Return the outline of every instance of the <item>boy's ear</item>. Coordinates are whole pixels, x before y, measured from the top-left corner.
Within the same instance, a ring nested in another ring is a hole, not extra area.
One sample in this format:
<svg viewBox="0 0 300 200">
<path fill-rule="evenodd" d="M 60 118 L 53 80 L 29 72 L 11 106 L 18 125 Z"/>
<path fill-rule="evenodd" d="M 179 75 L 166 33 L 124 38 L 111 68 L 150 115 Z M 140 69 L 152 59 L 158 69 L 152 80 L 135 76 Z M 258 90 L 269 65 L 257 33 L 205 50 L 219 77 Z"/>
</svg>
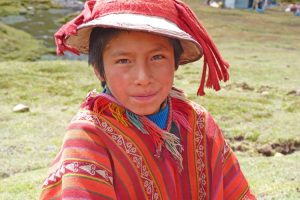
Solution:
<svg viewBox="0 0 300 200">
<path fill-rule="evenodd" d="M 104 77 L 100 75 L 100 74 L 97 68 L 93 66 L 94 72 L 97 77 L 101 82 L 105 81 Z"/>
</svg>

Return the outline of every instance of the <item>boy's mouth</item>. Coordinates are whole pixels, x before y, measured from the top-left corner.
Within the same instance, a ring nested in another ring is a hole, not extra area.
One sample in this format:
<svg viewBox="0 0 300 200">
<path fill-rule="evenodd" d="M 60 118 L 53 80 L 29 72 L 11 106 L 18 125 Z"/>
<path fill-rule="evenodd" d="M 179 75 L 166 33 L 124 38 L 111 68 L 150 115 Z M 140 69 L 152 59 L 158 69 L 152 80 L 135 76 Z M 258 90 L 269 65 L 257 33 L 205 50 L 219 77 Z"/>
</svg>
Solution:
<svg viewBox="0 0 300 200">
<path fill-rule="evenodd" d="M 154 92 L 156 93 L 143 94 L 139 95 L 134 95 L 132 96 L 135 100 L 140 101 L 149 101 L 153 99 L 156 95 L 158 93 Z"/>
</svg>

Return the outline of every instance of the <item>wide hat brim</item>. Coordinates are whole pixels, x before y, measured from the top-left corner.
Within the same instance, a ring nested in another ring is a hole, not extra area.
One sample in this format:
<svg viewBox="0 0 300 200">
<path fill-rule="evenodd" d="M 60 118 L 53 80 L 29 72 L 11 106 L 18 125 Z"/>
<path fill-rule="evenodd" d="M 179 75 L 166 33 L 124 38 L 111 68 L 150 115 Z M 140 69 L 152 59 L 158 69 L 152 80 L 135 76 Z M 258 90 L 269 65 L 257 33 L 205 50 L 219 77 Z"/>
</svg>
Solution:
<svg viewBox="0 0 300 200">
<path fill-rule="evenodd" d="M 202 48 L 198 42 L 191 36 L 187 33 L 181 29 L 174 23 L 170 21 L 160 17 L 143 15 L 139 14 L 120 14 L 110 14 L 97 18 L 86 23 L 81 24 L 77 29 L 77 35 L 71 35 L 65 39 L 65 43 L 69 46 L 77 49 L 81 53 L 88 54 L 89 50 L 89 40 L 91 31 L 94 27 L 115 28 L 124 30 L 143 31 L 164 36 L 177 39 L 180 41 L 183 51 L 179 63 L 184 64 L 195 61 L 201 58 L 203 54 Z"/>
</svg>

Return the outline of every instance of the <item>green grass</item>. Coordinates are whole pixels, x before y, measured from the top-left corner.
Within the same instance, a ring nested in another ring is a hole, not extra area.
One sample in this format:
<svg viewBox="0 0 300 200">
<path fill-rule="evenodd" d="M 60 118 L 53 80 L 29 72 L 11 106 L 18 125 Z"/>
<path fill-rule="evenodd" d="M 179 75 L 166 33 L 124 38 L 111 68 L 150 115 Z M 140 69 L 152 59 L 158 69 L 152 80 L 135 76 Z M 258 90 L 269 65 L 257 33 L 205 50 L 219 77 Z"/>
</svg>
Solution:
<svg viewBox="0 0 300 200">
<path fill-rule="evenodd" d="M 282 157 L 266 157 L 256 156 L 250 157 L 243 153 L 237 153 L 243 171 L 246 176 L 252 187 L 251 188 L 258 198 L 264 200 L 284 200 L 288 199 L 293 200 L 300 199 L 300 181 L 299 183 L 300 171 L 299 172 L 300 164 L 299 162 L 300 158 L 300 152 L 298 152 L 293 154 Z"/>
<path fill-rule="evenodd" d="M 297 89 L 300 85 L 299 75 L 300 73 L 300 68 L 291 62 L 291 67 L 288 68 L 275 65 L 271 66 L 254 67 L 248 67 L 243 64 L 239 66 L 232 65 L 231 70 L 231 79 L 228 83 L 224 84 L 224 88 L 220 92 L 216 93 L 211 90 L 207 90 L 207 95 L 204 97 L 196 97 L 196 88 L 198 85 L 200 74 L 194 73 L 193 75 L 188 72 L 198 70 L 200 63 L 185 67 L 179 70 L 180 76 L 185 77 L 185 81 L 179 79 L 177 82 L 182 88 L 186 88 L 189 98 L 201 104 L 205 107 L 213 114 L 226 135 L 229 137 L 239 136 L 240 135 L 251 138 L 255 135 L 255 141 L 262 143 L 284 141 L 286 142 L 292 140 L 300 141 L 300 124 L 297 122 L 300 116 L 300 98 L 293 95 L 286 95 L 289 91 Z M 288 79 L 284 80 L 286 76 Z"/>
<path fill-rule="evenodd" d="M 15 174 L 8 178 L 0 180 L 1 185 L 0 186 L 0 199 L 7 200 L 11 199 L 18 200 L 22 200 L 29 199 L 27 200 L 37 199 L 38 195 L 36 194 L 39 194 L 41 189 L 40 184 L 41 186 L 41 180 L 43 180 L 47 171 L 44 167 L 43 169 L 32 170 L 27 172 Z"/>
<path fill-rule="evenodd" d="M 25 32 L 14 28 L 4 24 L 0 22 L 0 36 L 1 40 L 0 45 L 0 62 L 2 61 L 13 60 L 26 61 L 31 61 L 39 59 L 41 55 L 45 54 L 48 50 L 42 45 L 41 41 L 36 40 L 32 36 Z"/>
<path fill-rule="evenodd" d="M 8 0 L 1 0 L 0 3 L 0 16 L 16 15 L 21 14 L 27 14 L 32 12 L 32 7 L 35 9 L 47 9 L 52 7 L 55 6 L 51 1 L 52 0 L 12 0 L 14 1 Z"/>
<path fill-rule="evenodd" d="M 201 104 L 211 112 L 228 139 L 242 136 L 246 139 L 240 143 L 248 143 L 249 150 L 245 152 L 237 153 L 242 167 L 252 189 L 260 199 L 299 199 L 299 167 L 299 152 L 284 156 L 264 157 L 257 153 L 256 149 L 266 144 L 275 143 L 284 143 L 300 141 L 300 125 L 299 121 L 300 113 L 300 96 L 286 95 L 289 91 L 300 89 L 300 64 L 299 50 L 300 20 L 289 14 L 272 10 L 260 15 L 255 12 L 236 10 L 224 10 L 208 8 L 198 4 L 192 4 L 204 24 L 212 35 L 224 57 L 231 63 L 231 78 L 218 93 L 208 90 L 206 97 L 195 97 L 201 73 L 202 61 L 181 67 L 176 75 L 176 85 L 185 90 L 189 98 Z M 100 87 L 98 81 L 94 77 L 92 69 L 85 62 L 71 61 L 42 61 L 38 62 L 2 61 L 0 65 L 0 105 L 0 164 L 0 199 L 36 199 L 50 163 L 59 149 L 65 129 L 69 121 L 76 112 L 80 104 L 89 90 Z M 13 113 L 12 109 L 18 102 L 30 106 L 30 113 Z M 1 51 L 9 48 L 8 44 L 0 47 Z M 240 144 L 231 139 L 233 146 Z M 22 51 L 25 55 L 28 50 Z"/>
<path fill-rule="evenodd" d="M 2 106 L 0 113 L 0 128 L 1 132 L 0 151 L 0 160 L 3 165 L 0 173 L 9 175 L 20 172 L 24 172 L 39 168 L 45 167 L 49 163 L 48 156 L 53 157 L 57 151 L 59 145 L 61 141 L 61 137 L 68 122 L 76 111 L 84 98 L 88 89 L 96 87 L 97 81 L 90 78 L 92 74 L 88 74 L 89 69 L 87 64 L 71 62 L 61 62 L 4 62 L 0 63 L 2 73 L 0 75 L 0 90 L 3 95 L 0 100 Z M 30 106 L 30 112 L 26 113 L 13 113 L 12 109 L 17 103 L 22 103 Z M 22 162 L 22 160 L 28 160 L 28 162 Z M 14 159 L 7 159 L 9 157 Z M 37 158 L 32 160 L 30 158 Z"/>
<path fill-rule="evenodd" d="M 230 137 L 241 135 L 256 140 L 261 143 L 281 141 L 282 142 L 292 140 L 300 141 L 300 123 L 297 122 L 300 116 L 300 98 L 293 95 L 287 95 L 287 93 L 300 88 L 300 80 L 299 76 L 300 72 L 300 59 L 299 55 L 300 43 L 299 37 L 300 29 L 298 29 L 300 22 L 297 17 L 284 13 L 280 13 L 273 11 L 268 11 L 262 15 L 254 12 L 241 10 L 223 10 L 203 7 L 201 6 L 193 6 L 202 22 L 212 34 L 223 55 L 231 65 L 231 78 L 229 82 L 224 84 L 225 88 L 218 93 L 208 91 L 206 97 L 195 97 L 196 90 L 201 74 L 201 62 L 186 66 L 179 71 L 179 78 L 178 85 L 185 88 L 190 98 L 203 105 L 213 114 L 227 136 Z M 180 80 L 184 77 L 189 77 L 184 80 Z"/>
<path fill-rule="evenodd" d="M 2 73 L 0 75 L 0 90 L 1 94 L 0 102 L 2 106 L 0 112 L 0 130 L 1 134 L 0 149 L 0 161 L 2 164 L 0 171 L 0 199 L 34 199 L 33 197 L 38 195 L 42 181 L 46 173 L 46 169 L 57 152 L 62 141 L 63 134 L 68 123 L 78 109 L 88 90 L 99 85 L 95 79 L 91 78 L 93 74 L 91 68 L 85 63 L 78 62 L 51 61 L 47 62 L 0 62 L 0 68 Z M 12 109 L 17 103 L 22 103 L 30 106 L 30 112 L 26 113 L 13 113 Z"/>
</svg>

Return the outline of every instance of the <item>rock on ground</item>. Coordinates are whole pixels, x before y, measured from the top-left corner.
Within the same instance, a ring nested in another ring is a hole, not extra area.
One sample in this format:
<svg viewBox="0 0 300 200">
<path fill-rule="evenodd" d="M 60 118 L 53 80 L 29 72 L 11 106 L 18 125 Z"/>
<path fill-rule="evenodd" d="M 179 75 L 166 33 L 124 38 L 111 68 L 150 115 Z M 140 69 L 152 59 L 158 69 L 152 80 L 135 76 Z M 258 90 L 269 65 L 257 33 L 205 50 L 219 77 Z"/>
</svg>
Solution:
<svg viewBox="0 0 300 200">
<path fill-rule="evenodd" d="M 29 107 L 23 104 L 19 104 L 17 105 L 13 108 L 13 112 L 29 112 L 30 111 Z"/>
</svg>

